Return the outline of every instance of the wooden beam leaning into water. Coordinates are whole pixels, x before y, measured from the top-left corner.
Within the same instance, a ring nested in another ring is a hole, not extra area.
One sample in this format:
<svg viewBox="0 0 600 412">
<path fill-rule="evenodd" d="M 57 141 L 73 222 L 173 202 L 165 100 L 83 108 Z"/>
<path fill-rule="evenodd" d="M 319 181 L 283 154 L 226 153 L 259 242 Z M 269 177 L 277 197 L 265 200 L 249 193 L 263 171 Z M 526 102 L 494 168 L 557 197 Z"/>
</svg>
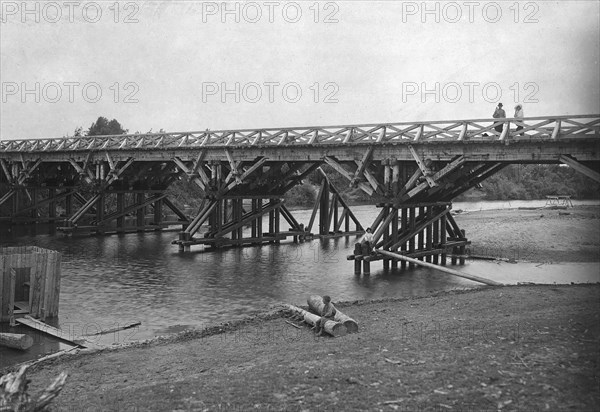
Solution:
<svg viewBox="0 0 600 412">
<path fill-rule="evenodd" d="M 334 318 L 335 321 L 343 323 L 346 328 L 348 333 L 354 333 L 358 332 L 358 323 L 353 319 L 349 317 L 336 308 L 336 314 Z M 322 297 L 317 295 L 313 295 L 308 298 L 307 302 L 311 310 L 318 313 L 322 313 L 324 305 L 322 301 Z"/>
<path fill-rule="evenodd" d="M 31 328 L 50 335 L 70 343 L 70 344 L 86 348 L 95 349 L 99 348 L 101 346 L 89 341 L 84 339 L 76 340 L 74 335 L 71 333 L 63 331 L 31 317 L 32 316 L 27 315 L 23 318 L 16 319 L 17 323 L 25 325 Z"/>
<path fill-rule="evenodd" d="M 329 320 L 324 323 L 323 330 L 330 335 L 336 337 L 343 336 L 347 334 L 347 330 L 343 323 L 342 323 Z M 286 304 L 285 307 L 293 312 L 293 313 L 303 317 L 304 321 L 310 325 L 315 326 L 317 322 L 321 317 L 317 315 L 311 313 L 307 311 L 292 305 Z"/>
<path fill-rule="evenodd" d="M 415 259 L 399 254 L 383 250 L 376 249 L 376 252 L 393 258 L 403 260 L 423 266 L 432 268 L 457 276 L 489 285 L 494 286 L 503 286 L 503 284 L 495 281 L 472 275 L 430 263 L 425 262 Z"/>
</svg>

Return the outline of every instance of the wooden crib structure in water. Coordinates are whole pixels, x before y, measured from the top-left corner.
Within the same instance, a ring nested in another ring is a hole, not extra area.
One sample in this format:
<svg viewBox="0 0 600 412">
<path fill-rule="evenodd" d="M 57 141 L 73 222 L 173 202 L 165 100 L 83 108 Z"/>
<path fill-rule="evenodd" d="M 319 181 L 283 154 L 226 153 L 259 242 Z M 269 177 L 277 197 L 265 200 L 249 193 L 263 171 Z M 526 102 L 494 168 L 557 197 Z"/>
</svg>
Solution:
<svg viewBox="0 0 600 412">
<path fill-rule="evenodd" d="M 61 256 L 59 252 L 34 246 L 21 246 L 0 248 L 0 322 L 9 322 L 14 325 L 14 319 L 28 315 L 43 320 L 58 316 L 60 287 L 60 272 Z"/>
</svg>

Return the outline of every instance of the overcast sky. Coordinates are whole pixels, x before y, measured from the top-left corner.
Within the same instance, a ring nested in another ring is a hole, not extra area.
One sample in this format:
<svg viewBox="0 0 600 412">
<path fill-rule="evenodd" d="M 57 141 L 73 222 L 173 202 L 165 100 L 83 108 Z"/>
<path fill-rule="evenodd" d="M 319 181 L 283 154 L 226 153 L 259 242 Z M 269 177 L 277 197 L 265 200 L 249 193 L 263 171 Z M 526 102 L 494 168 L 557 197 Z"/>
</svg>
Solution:
<svg viewBox="0 0 600 412">
<path fill-rule="evenodd" d="M 26 10 L 21 1 L 1 1 L 2 22 L 0 28 L 2 98 L 0 112 L 0 135 L 1 139 L 60 137 L 71 133 L 80 125 L 86 130 L 98 116 L 116 119 L 131 132 L 253 128 L 481 118 L 490 118 L 498 101 L 512 117 L 515 103 L 524 103 L 525 116 L 535 116 L 600 113 L 599 25 L 600 3 L 596 1 L 473 2 L 347 1 L 325 2 L 306 1 L 290 2 L 267 1 L 222 3 L 189 1 L 149 2 L 80 1 L 29 2 Z"/>
</svg>

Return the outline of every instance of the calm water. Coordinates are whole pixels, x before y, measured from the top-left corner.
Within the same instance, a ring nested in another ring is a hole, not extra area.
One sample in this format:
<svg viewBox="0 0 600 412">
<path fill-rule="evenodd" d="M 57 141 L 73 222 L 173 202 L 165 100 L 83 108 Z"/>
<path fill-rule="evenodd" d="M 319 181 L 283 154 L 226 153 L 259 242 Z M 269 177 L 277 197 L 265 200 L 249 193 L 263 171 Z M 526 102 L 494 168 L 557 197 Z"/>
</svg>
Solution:
<svg viewBox="0 0 600 412">
<path fill-rule="evenodd" d="M 432 291 L 480 287 L 478 283 L 425 268 L 402 272 L 383 272 L 381 261 L 373 263 L 371 276 L 354 276 L 353 262 L 345 260 L 352 251 L 357 237 L 310 241 L 300 244 L 287 243 L 218 251 L 203 251 L 201 247 L 192 248 L 191 252 L 180 253 L 175 245 L 169 244 L 176 236 L 175 231 L 115 236 L 72 238 L 59 234 L 15 237 L 8 243 L 4 237 L 2 244 L 33 245 L 60 251 L 62 255 L 62 277 L 58 326 L 79 336 L 133 321 L 142 321 L 141 327 L 98 338 L 98 343 L 109 344 L 136 341 L 241 318 L 250 312 L 267 309 L 271 305 L 283 302 L 302 305 L 310 294 L 330 294 L 335 301 L 424 295 Z M 557 264 L 553 265 L 496 263 L 481 261 L 469 261 L 455 269 L 507 283 L 528 282 L 545 283 L 600 282 L 600 263 Z M 70 346 L 36 336 L 36 345 L 25 354 L 2 348 L 1 367 Z M 363 205 L 354 209 L 359 220 L 366 226 L 376 217 L 377 208 Z M 309 222 L 310 211 L 294 211 L 294 215 L 302 222 Z M 465 210 L 480 210 L 480 204 L 464 204 L 454 206 Z"/>
</svg>

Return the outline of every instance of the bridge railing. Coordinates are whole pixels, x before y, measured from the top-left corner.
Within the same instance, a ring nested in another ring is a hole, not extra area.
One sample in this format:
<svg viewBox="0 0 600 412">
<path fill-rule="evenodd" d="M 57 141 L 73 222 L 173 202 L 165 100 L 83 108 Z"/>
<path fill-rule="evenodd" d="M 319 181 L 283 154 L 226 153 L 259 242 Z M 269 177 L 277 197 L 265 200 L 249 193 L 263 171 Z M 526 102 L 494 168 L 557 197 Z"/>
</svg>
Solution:
<svg viewBox="0 0 600 412">
<path fill-rule="evenodd" d="M 457 120 L 369 124 L 361 125 L 322 126 L 236 130 L 227 130 L 117 135 L 14 140 L 0 140 L 0 152 L 51 152 L 74 151 L 171 149 L 270 146 L 379 144 L 400 143 L 416 143 L 440 141 L 492 141 L 536 139 L 555 139 L 600 137 L 600 115 L 576 115 L 572 116 L 554 116 L 521 118 Z"/>
</svg>

